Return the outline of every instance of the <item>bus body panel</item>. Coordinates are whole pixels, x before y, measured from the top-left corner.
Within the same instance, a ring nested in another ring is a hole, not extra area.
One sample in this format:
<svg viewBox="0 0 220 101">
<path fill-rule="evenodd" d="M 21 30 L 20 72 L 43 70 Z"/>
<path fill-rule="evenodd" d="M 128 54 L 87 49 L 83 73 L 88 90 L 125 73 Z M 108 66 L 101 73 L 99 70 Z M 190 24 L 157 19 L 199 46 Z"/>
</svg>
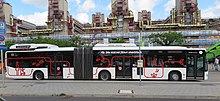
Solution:
<svg viewBox="0 0 220 101">
<path fill-rule="evenodd" d="M 63 68 L 63 79 L 74 79 L 74 68 L 72 67 L 68 68 Z"/>
<path fill-rule="evenodd" d="M 111 79 L 115 79 L 115 68 L 105 68 L 97 67 L 93 67 L 93 79 L 98 79 L 99 77 L 99 73 L 101 73 L 103 71 L 108 71 L 110 73 L 111 77 Z"/>
<path fill-rule="evenodd" d="M 48 69 L 46 68 L 20 68 L 20 69 L 7 66 L 6 69 L 7 73 L 6 71 L 6 76 L 7 78 L 18 79 L 33 79 L 33 76 L 35 75 L 33 75 L 35 71 L 41 71 L 44 75 L 44 79 L 48 79 Z"/>
<path fill-rule="evenodd" d="M 184 68 L 164 68 L 164 74 L 162 68 L 157 68 L 159 69 L 154 68 L 150 68 L 146 67 L 144 68 L 143 69 L 143 75 L 141 75 L 141 79 L 151 80 L 155 79 L 153 80 L 168 80 L 169 78 L 169 73 L 173 71 L 177 71 L 181 73 L 181 78 L 182 76 L 181 80 L 186 80 L 186 69 Z M 138 70 L 137 68 L 133 68 L 132 71 L 132 79 L 140 79 L 140 75 L 138 75 Z"/>
</svg>

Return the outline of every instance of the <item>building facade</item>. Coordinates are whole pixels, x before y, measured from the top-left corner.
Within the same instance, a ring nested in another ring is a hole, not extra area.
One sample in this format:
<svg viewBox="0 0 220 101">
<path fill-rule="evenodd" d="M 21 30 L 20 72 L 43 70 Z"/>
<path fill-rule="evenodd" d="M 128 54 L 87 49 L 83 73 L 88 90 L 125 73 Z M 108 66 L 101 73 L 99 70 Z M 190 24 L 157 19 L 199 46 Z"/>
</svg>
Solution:
<svg viewBox="0 0 220 101">
<path fill-rule="evenodd" d="M 96 14 L 92 14 L 92 24 L 84 24 L 85 29 L 84 27 L 84 29 L 86 33 L 96 34 L 101 33 L 106 33 L 106 27 L 105 18 L 103 13 L 97 12 Z"/>
<path fill-rule="evenodd" d="M 84 25 L 77 20 L 73 18 L 73 22 L 71 23 L 73 27 L 73 29 L 72 29 L 74 34 L 84 34 L 85 33 L 84 29 Z"/>
<path fill-rule="evenodd" d="M 73 34 L 72 29 L 73 29 L 72 26 L 72 18 L 69 13 L 68 10 L 68 1 L 66 0 L 48 0 L 48 19 L 47 23 L 48 29 L 54 30 L 53 31 L 54 33 L 52 34 L 57 35 L 71 35 Z"/>
<path fill-rule="evenodd" d="M 129 9 L 128 4 L 128 0 L 112 0 L 112 6 L 111 4 L 112 10 L 112 11 L 109 15 L 109 17 L 107 19 L 107 25 L 111 27 L 112 29 L 108 32 L 119 32 L 117 33 L 126 32 L 134 32 L 134 16 L 132 11 L 130 10 Z"/>
<path fill-rule="evenodd" d="M 171 23 L 177 23 L 185 25 L 198 25 L 202 24 L 201 19 L 201 12 L 198 7 L 198 1 L 196 0 L 176 0 L 176 4 L 175 9 L 172 9 L 171 12 Z"/>
<path fill-rule="evenodd" d="M 11 5 L 3 0 L 0 0 L 0 20 L 5 21 L 6 23 L 6 30 L 7 28 L 6 32 L 8 37 L 21 36 L 27 36 L 29 32 L 29 30 L 33 30 L 36 29 L 36 25 L 27 21 L 19 19 L 13 16 L 13 10 Z"/>
<path fill-rule="evenodd" d="M 142 10 L 141 12 L 138 12 L 138 24 L 139 28 L 141 28 L 143 32 L 143 28 L 146 26 L 151 26 L 152 25 L 151 16 L 151 12 L 146 10 Z"/>
</svg>

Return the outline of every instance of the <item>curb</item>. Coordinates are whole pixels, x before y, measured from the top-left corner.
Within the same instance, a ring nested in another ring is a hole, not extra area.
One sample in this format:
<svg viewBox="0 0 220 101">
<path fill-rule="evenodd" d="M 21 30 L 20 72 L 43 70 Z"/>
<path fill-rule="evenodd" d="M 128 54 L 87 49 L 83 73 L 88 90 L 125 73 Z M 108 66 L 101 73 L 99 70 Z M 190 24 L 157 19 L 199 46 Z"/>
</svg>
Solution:
<svg viewBox="0 0 220 101">
<path fill-rule="evenodd" d="M 181 96 L 177 95 L 143 95 L 127 94 L 108 94 L 110 95 L 106 94 L 80 94 L 68 95 L 66 94 L 62 95 L 58 94 L 46 95 L 34 95 L 30 94 L 18 95 L 4 94 L 1 96 L 35 96 L 35 97 L 39 96 L 43 97 L 41 96 L 48 96 L 63 97 L 90 97 L 105 98 L 152 98 L 167 99 L 207 99 L 205 100 L 210 99 L 220 99 L 220 96 L 189 96 L 179 95 Z M 5 99 L 0 96 L 0 101 L 6 101 Z"/>
</svg>

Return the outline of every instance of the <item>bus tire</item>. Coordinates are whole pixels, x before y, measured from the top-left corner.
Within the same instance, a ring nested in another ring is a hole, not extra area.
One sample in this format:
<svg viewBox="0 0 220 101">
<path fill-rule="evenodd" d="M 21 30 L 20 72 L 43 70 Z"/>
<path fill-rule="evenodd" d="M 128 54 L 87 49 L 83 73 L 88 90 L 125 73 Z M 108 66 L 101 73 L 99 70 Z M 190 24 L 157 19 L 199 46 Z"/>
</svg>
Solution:
<svg viewBox="0 0 220 101">
<path fill-rule="evenodd" d="M 181 76 L 179 72 L 171 72 L 169 76 L 169 80 L 174 81 L 180 81 L 181 80 Z"/>
<path fill-rule="evenodd" d="M 104 80 L 105 81 L 110 79 L 110 77 L 111 77 L 109 72 L 107 71 L 102 71 L 101 73 L 100 71 L 99 78 L 100 80 Z"/>
<path fill-rule="evenodd" d="M 35 73 L 34 71 L 33 78 L 35 80 L 43 80 L 44 79 L 44 75 L 42 71 L 36 71 Z"/>
</svg>

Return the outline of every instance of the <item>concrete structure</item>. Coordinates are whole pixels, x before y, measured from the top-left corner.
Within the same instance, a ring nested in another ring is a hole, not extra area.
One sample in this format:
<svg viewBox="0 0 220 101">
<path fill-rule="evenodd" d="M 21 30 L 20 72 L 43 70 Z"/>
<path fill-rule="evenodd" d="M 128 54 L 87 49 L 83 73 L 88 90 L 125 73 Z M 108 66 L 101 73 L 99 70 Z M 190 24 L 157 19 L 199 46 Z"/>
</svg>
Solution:
<svg viewBox="0 0 220 101">
<path fill-rule="evenodd" d="M 85 33 L 83 24 L 81 23 L 77 20 L 73 18 L 73 22 L 72 23 L 73 29 L 72 29 L 74 34 L 84 34 Z"/>
<path fill-rule="evenodd" d="M 112 3 L 111 8 L 112 6 L 112 11 L 109 15 L 107 19 L 107 23 L 104 23 L 104 14 L 98 13 L 92 15 L 93 17 L 92 26 L 88 25 L 89 24 L 85 25 L 85 32 L 90 34 L 107 33 L 115 33 L 130 32 L 134 32 L 134 18 L 133 13 L 128 7 L 128 0 L 112 0 L 111 3 Z"/>
<path fill-rule="evenodd" d="M 132 11 L 130 10 L 129 9 L 128 4 L 128 0 L 112 0 L 112 11 L 109 16 L 107 20 L 107 24 L 113 28 L 108 30 L 110 31 L 108 32 L 133 32 L 134 30 L 134 16 Z"/>
<path fill-rule="evenodd" d="M 73 34 L 72 32 L 72 28 L 70 23 L 72 22 L 72 18 L 69 14 L 68 9 L 68 1 L 66 0 L 48 0 L 48 23 L 47 21 L 48 29 L 50 29 L 54 31 L 55 32 L 52 34 L 56 35 L 67 35 L 68 32 L 68 35 L 72 35 Z"/>
<path fill-rule="evenodd" d="M 197 0 L 176 0 L 176 5 L 175 9 L 171 10 L 172 15 L 171 18 L 172 19 L 171 22 L 174 23 L 178 23 L 186 25 L 190 25 L 192 24 L 197 25 L 201 24 L 201 13 L 199 9 L 198 8 L 198 4 Z"/>
<path fill-rule="evenodd" d="M 207 25 L 207 29 L 218 30 L 220 30 L 220 18 L 212 18 L 208 19 L 202 19 L 202 23 Z"/>
<path fill-rule="evenodd" d="M 29 29 L 30 30 L 36 29 L 36 25 L 27 21 L 18 19 L 19 18 L 15 18 L 13 15 L 13 10 L 11 5 L 3 0 L 0 0 L 0 20 L 2 20 L 6 22 L 7 29 L 6 33 L 7 33 L 9 37 L 14 36 L 25 36 L 29 33 Z"/>
<path fill-rule="evenodd" d="M 107 23 L 101 22 L 103 23 L 97 23 L 96 20 L 102 18 L 99 16 L 103 15 L 101 13 L 93 14 L 93 21 L 92 26 L 89 26 L 85 27 L 85 32 L 89 34 L 108 33 L 121 33 L 136 32 L 154 30 L 158 31 L 173 30 L 183 30 L 187 29 L 187 30 L 191 29 L 196 30 L 202 30 L 206 28 L 206 24 L 202 24 L 200 11 L 198 8 L 198 4 L 197 0 L 176 0 L 176 6 L 170 11 L 171 15 L 165 19 L 156 21 L 151 21 L 151 12 L 146 10 L 142 10 L 141 12 L 138 12 L 138 22 L 134 22 L 134 19 L 133 12 L 129 10 L 128 4 L 128 0 L 112 0 L 111 3 L 112 11 L 109 15 L 107 19 Z"/>
<path fill-rule="evenodd" d="M 7 32 L 5 32 L 11 34 L 12 33 L 16 33 L 16 26 L 14 24 L 13 18 L 14 20 L 12 13 L 12 7 L 8 2 L 7 4 L 4 0 L 0 0 L 0 20 L 5 21 L 7 26 Z"/>
<path fill-rule="evenodd" d="M 141 31 L 152 30 L 187 30 L 192 29 L 201 30 L 206 28 L 206 25 L 204 24 L 202 24 L 201 17 L 201 12 L 198 7 L 198 3 L 197 0 L 176 0 L 175 3 L 176 3 L 175 8 L 173 8 L 170 12 L 170 16 L 163 20 L 156 21 L 152 21 L 152 25 L 150 26 L 140 26 L 140 24 L 137 30 L 136 28 L 136 31 L 140 31 L 141 28 L 143 30 Z"/>
<path fill-rule="evenodd" d="M 106 26 L 105 21 L 104 14 L 103 14 L 99 12 L 95 13 L 97 14 L 92 14 L 92 24 L 86 24 L 84 25 L 85 29 L 84 27 L 85 32 L 93 34 L 102 33 L 106 33 Z"/>
<path fill-rule="evenodd" d="M 152 25 L 151 16 L 151 12 L 146 10 L 142 10 L 142 12 L 138 12 L 138 24 L 139 28 L 143 28 L 145 26 L 151 26 Z"/>
<path fill-rule="evenodd" d="M 99 12 L 97 13 L 92 15 L 92 21 L 93 27 L 103 27 L 105 22 L 104 16 L 105 15 Z"/>
</svg>

